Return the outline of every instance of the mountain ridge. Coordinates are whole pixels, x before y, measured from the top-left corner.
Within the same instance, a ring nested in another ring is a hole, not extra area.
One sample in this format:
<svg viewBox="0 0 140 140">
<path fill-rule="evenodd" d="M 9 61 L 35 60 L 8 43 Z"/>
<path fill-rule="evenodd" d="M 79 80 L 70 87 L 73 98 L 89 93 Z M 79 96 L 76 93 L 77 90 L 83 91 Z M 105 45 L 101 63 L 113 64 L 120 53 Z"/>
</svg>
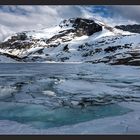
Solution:
<svg viewBox="0 0 140 140">
<path fill-rule="evenodd" d="M 50 28 L 45 28 L 41 30 L 26 31 L 15 34 L 5 39 L 0 45 L 0 56 L 8 57 L 15 61 L 20 62 L 79 62 L 100 63 L 116 64 L 133 65 L 139 65 L 139 46 L 140 42 L 139 40 L 140 34 L 130 32 L 121 30 L 111 26 L 103 22 L 101 22 L 95 19 L 75 18 L 69 18 L 71 19 L 64 20 L 57 26 Z M 0 61 L 1 63 L 6 61 L 6 59 Z"/>
</svg>

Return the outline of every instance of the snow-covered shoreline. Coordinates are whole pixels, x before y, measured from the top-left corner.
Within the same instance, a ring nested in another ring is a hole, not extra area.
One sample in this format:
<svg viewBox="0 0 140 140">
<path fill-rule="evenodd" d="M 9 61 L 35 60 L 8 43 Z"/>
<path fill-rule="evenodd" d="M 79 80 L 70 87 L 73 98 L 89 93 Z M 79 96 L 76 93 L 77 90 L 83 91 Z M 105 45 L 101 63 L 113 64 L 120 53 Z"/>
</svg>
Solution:
<svg viewBox="0 0 140 140">
<path fill-rule="evenodd" d="M 59 127 L 59 130 L 56 126 L 56 128 L 42 129 L 36 129 L 31 127 L 27 125 L 22 124 L 12 121 L 4 120 L 0 120 L 0 134 L 6 134 L 4 135 L 13 134 L 18 134 L 16 135 L 25 134 L 30 134 L 28 135 L 35 134 L 48 134 L 46 135 L 53 134 L 60 134 L 58 135 L 65 134 L 108 134 L 140 134 L 140 125 L 139 127 L 140 121 L 140 109 L 139 107 L 140 103 L 132 102 L 122 102 L 124 103 L 119 103 L 119 105 L 124 107 L 132 109 L 133 111 L 124 115 L 112 117 L 108 117 L 100 119 L 90 121 L 77 124 L 73 125 L 70 125 Z"/>
</svg>

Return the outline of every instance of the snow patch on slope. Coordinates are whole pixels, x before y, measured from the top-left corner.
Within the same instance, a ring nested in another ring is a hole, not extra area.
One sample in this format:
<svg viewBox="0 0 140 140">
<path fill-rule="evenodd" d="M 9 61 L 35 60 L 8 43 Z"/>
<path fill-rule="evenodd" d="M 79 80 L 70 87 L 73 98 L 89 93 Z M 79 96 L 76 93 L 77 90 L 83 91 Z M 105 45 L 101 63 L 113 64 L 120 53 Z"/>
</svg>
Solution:
<svg viewBox="0 0 140 140">
<path fill-rule="evenodd" d="M 0 63 L 17 63 L 17 61 L 11 58 L 7 57 L 3 55 L 0 55 Z"/>
</svg>

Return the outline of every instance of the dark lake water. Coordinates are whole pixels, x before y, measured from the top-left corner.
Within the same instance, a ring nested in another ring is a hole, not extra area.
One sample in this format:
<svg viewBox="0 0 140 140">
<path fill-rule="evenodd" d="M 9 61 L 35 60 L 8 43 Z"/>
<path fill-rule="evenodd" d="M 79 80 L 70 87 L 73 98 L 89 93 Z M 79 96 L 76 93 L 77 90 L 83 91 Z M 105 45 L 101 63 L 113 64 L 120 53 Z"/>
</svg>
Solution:
<svg viewBox="0 0 140 140">
<path fill-rule="evenodd" d="M 24 124 L 28 124 L 34 127 L 39 128 L 46 129 L 44 128 L 54 127 L 71 124 L 75 124 L 81 122 L 102 118 L 109 116 L 113 116 L 120 115 L 127 113 L 132 110 L 122 107 L 117 104 L 120 102 L 130 102 L 128 101 L 139 102 L 140 100 L 140 67 L 120 66 L 112 66 L 101 64 L 94 65 L 92 64 L 42 64 L 44 63 L 37 64 L 29 63 L 27 64 L 0 64 L 0 120 L 10 120 L 19 122 Z"/>
</svg>

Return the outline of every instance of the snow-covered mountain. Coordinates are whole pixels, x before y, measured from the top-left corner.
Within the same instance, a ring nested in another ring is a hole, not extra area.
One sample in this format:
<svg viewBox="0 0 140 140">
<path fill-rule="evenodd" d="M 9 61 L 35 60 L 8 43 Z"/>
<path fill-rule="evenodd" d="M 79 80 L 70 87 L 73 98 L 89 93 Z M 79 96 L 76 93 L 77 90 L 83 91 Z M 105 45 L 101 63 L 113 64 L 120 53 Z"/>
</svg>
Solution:
<svg viewBox="0 0 140 140">
<path fill-rule="evenodd" d="M 136 33 L 132 33 L 118 29 L 95 19 L 72 18 L 67 20 L 62 21 L 59 25 L 51 28 L 46 28 L 38 30 L 20 32 L 8 37 L 0 44 L 0 62 L 81 62 L 102 63 L 117 64 L 136 65 L 140 65 L 140 34 Z"/>
</svg>

